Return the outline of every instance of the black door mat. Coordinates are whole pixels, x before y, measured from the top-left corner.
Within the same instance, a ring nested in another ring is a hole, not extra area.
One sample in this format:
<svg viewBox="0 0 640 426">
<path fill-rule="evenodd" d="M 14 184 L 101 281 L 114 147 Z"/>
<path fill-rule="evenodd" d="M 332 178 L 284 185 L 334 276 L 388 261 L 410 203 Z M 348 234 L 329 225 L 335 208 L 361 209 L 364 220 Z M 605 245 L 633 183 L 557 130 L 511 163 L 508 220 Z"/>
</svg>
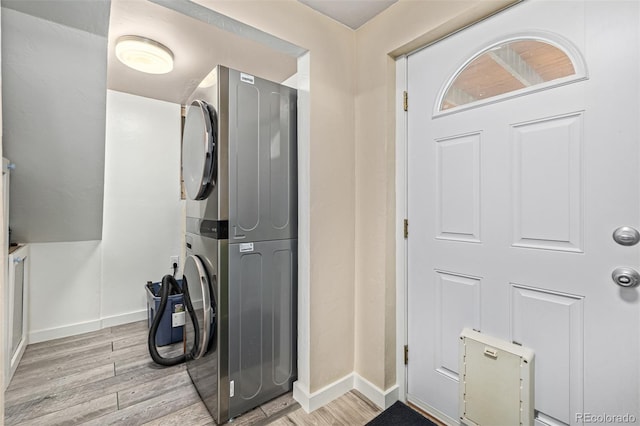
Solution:
<svg viewBox="0 0 640 426">
<path fill-rule="evenodd" d="M 437 425 L 403 403 L 398 401 L 385 410 L 367 424 L 366 426 L 387 426 L 391 425 L 406 426 L 437 426 Z"/>
</svg>

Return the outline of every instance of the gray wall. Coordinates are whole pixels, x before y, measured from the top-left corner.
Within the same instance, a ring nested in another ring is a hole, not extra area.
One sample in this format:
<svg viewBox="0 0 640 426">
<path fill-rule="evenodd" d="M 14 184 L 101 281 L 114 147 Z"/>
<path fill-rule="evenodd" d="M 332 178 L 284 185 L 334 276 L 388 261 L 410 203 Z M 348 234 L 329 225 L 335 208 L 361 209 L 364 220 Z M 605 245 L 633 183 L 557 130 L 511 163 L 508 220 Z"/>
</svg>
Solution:
<svg viewBox="0 0 640 426">
<path fill-rule="evenodd" d="M 4 155 L 17 165 L 11 177 L 10 224 L 13 240 L 23 242 L 49 242 L 99 240 L 102 235 L 107 58 L 109 13 L 110 1 L 6 1 L 2 2 L 2 58 Z"/>
</svg>

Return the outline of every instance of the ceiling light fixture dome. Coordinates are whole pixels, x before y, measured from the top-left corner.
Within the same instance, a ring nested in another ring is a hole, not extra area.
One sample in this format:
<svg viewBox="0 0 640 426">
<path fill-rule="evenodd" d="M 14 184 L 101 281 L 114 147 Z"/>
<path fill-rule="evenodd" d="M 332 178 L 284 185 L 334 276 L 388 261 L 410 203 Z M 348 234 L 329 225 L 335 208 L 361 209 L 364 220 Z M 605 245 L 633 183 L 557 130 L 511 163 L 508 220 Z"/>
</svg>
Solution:
<svg viewBox="0 0 640 426">
<path fill-rule="evenodd" d="M 139 71 L 152 74 L 164 74 L 173 70 L 173 53 L 165 46 L 153 40 L 144 37 L 133 35 L 126 35 L 118 38 L 116 42 L 115 52 L 118 59 L 124 64 Z"/>
</svg>

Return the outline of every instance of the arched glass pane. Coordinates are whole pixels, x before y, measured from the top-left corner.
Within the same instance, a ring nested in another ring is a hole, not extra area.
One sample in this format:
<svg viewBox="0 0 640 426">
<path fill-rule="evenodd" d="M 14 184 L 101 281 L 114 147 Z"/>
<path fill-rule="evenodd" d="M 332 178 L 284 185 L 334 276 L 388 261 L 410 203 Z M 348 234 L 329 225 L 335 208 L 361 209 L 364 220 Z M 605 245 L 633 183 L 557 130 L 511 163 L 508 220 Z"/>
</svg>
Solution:
<svg viewBox="0 0 640 426">
<path fill-rule="evenodd" d="M 439 108 L 440 111 L 486 99 L 507 93 L 520 90 L 576 74 L 574 64 L 564 51 L 549 43 L 535 39 L 520 39 L 495 46 L 481 53 L 466 65 L 453 81 L 445 93 Z"/>
</svg>

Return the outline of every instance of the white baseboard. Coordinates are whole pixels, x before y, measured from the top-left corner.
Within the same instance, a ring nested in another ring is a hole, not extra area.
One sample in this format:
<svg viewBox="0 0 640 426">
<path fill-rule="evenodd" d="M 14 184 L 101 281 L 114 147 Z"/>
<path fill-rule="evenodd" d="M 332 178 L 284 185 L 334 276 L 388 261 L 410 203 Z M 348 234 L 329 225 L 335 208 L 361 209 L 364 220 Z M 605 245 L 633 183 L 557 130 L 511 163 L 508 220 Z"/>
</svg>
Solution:
<svg viewBox="0 0 640 426">
<path fill-rule="evenodd" d="M 399 387 L 397 384 L 384 391 L 373 384 L 356 373 L 353 373 L 354 379 L 354 384 L 353 388 L 357 390 L 383 410 L 389 407 L 395 402 L 399 400 Z"/>
<path fill-rule="evenodd" d="M 380 390 L 379 388 L 356 373 L 350 373 L 350 374 L 319 390 L 311 394 L 298 382 L 294 382 L 293 397 L 307 413 L 311 412 L 325 405 L 353 389 L 357 390 L 383 410 L 387 408 L 397 401 L 399 396 L 399 386 L 395 385 L 385 391 Z"/>
<path fill-rule="evenodd" d="M 353 389 L 353 374 L 350 374 L 321 389 L 311 394 L 309 394 L 308 390 L 303 388 L 301 384 L 297 381 L 294 383 L 293 396 L 296 401 L 300 403 L 301 407 L 308 413 L 313 411 L 325 405 Z"/>
<path fill-rule="evenodd" d="M 145 308 L 144 310 L 136 311 L 128 313 L 115 315 L 107 317 L 103 317 L 101 320 L 101 328 L 105 328 L 139 321 L 144 320 L 148 318 L 148 312 Z"/>
<path fill-rule="evenodd" d="M 100 330 L 101 328 L 101 320 L 92 320 L 90 321 L 41 330 L 30 331 L 28 335 L 28 342 L 31 344 L 75 335 Z"/>
<path fill-rule="evenodd" d="M 42 330 L 30 331 L 28 335 L 28 343 L 35 343 L 57 339 L 94 331 L 109 327 L 130 323 L 147 319 L 147 309 L 123 314 L 106 317 L 99 319 Z"/>
</svg>

